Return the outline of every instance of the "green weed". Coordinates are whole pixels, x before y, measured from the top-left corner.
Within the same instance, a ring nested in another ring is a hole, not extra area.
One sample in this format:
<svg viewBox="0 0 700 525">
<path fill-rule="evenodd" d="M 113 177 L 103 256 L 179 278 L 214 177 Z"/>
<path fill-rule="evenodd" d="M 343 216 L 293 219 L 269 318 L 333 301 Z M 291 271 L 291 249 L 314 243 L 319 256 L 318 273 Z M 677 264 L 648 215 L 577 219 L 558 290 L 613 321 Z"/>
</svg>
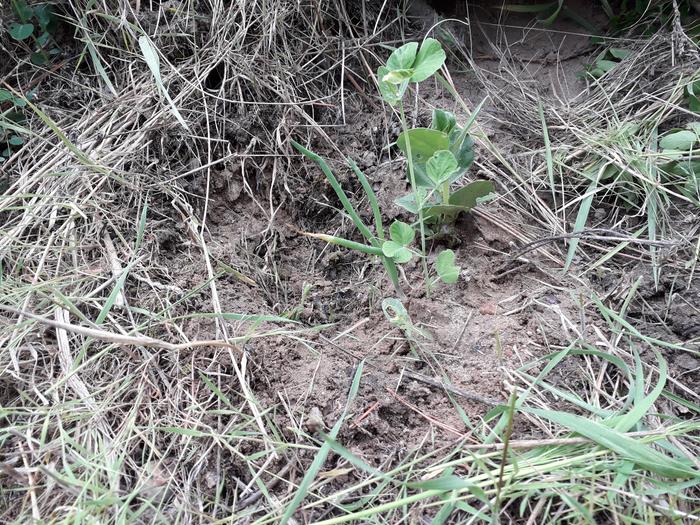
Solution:
<svg viewBox="0 0 700 525">
<path fill-rule="evenodd" d="M 14 13 L 17 17 L 18 21 L 10 25 L 9 34 L 15 41 L 28 45 L 31 49 L 30 61 L 36 65 L 46 64 L 52 56 L 60 53 L 60 49 L 56 46 L 52 36 L 56 30 L 57 19 L 50 4 L 43 3 L 38 5 L 30 6 L 23 0 L 12 0 L 11 4 Z"/>
</svg>

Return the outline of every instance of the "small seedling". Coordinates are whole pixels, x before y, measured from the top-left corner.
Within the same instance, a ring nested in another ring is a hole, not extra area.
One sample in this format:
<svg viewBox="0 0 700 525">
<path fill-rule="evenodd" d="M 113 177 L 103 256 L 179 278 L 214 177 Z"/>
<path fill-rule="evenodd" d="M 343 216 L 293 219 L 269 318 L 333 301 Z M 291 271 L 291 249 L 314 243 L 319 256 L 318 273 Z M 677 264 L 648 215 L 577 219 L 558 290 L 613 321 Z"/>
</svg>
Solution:
<svg viewBox="0 0 700 525">
<path fill-rule="evenodd" d="M 674 129 L 665 134 L 659 141 L 662 157 L 669 161 L 660 166 L 662 172 L 679 181 L 680 190 L 687 198 L 696 200 L 700 199 L 700 122 L 691 122 L 683 129 Z"/>
<path fill-rule="evenodd" d="M 469 125 L 460 128 L 453 113 L 439 109 L 434 110 L 431 128 L 408 128 L 403 105 L 403 99 L 409 84 L 421 82 L 433 76 L 444 64 L 445 52 L 436 40 L 427 37 L 418 49 L 418 43 L 408 43 L 394 50 L 384 66 L 378 67 L 377 81 L 384 100 L 392 106 L 398 108 L 403 130 L 397 141 L 397 145 L 407 158 L 407 177 L 411 186 L 411 193 L 397 200 L 398 205 L 418 215 L 418 226 L 421 237 L 421 255 L 425 256 L 425 239 L 433 232 L 425 225 L 452 223 L 460 213 L 469 211 L 481 200 L 494 192 L 494 185 L 488 181 L 475 181 L 452 192 L 451 188 L 468 170 L 474 159 L 473 141 L 469 135 Z M 423 263 L 425 277 L 428 284 L 428 271 L 424 256 Z"/>
<path fill-rule="evenodd" d="M 22 135 L 28 131 L 22 126 L 26 119 L 23 109 L 27 104 L 26 100 L 5 89 L 0 88 L 0 164 L 9 158 L 13 151 L 23 145 L 25 140 Z M 28 93 L 27 98 L 32 98 L 32 93 Z"/>
<path fill-rule="evenodd" d="M 413 257 L 413 253 L 408 246 L 415 240 L 415 232 L 411 226 L 405 223 L 396 220 L 390 227 L 390 240 L 385 240 L 382 245 L 382 251 L 384 255 L 392 259 L 399 264 L 408 263 Z"/>
<path fill-rule="evenodd" d="M 475 181 L 452 192 L 451 186 L 467 172 L 474 159 L 473 142 L 468 133 L 469 126 L 459 127 L 454 114 L 440 109 L 434 111 L 431 128 L 408 129 L 403 104 L 403 98 L 410 83 L 422 82 L 435 74 L 445 62 L 445 52 L 435 39 L 426 38 L 420 46 L 414 42 L 403 45 L 392 52 L 386 64 L 377 70 L 377 84 L 384 100 L 398 109 L 403 130 L 397 141 L 398 148 L 406 155 L 412 193 L 400 199 L 397 204 L 418 215 L 417 227 L 420 232 L 420 251 L 411 248 L 416 236 L 415 226 L 399 221 L 392 222 L 386 239 L 376 196 L 366 177 L 351 159 L 348 163 L 360 181 L 369 201 L 374 218 L 374 233 L 364 224 L 327 164 L 321 157 L 292 140 L 292 145 L 301 153 L 318 164 L 333 188 L 346 212 L 367 242 L 362 243 L 326 234 L 308 233 L 304 234 L 324 241 L 368 254 L 380 257 L 398 294 L 403 296 L 399 285 L 397 265 L 408 263 L 417 255 L 421 260 L 428 291 L 432 284 L 427 264 L 426 243 L 426 223 L 452 223 L 459 214 L 470 210 L 479 202 L 494 192 L 494 185 L 488 181 Z M 460 270 L 454 263 L 456 254 L 449 249 L 438 255 L 435 267 L 438 279 L 446 283 L 456 283 Z"/>
<path fill-rule="evenodd" d="M 459 278 L 461 268 L 455 265 L 455 254 L 452 250 L 448 249 L 440 253 L 436 259 L 435 266 L 439 279 L 448 284 L 455 284 Z"/>
<path fill-rule="evenodd" d="M 593 64 L 588 65 L 581 77 L 591 77 L 598 80 L 600 78 L 613 69 L 632 52 L 626 49 L 612 48 L 607 49 L 597 57 Z"/>
<path fill-rule="evenodd" d="M 52 35 L 55 31 L 56 25 L 56 19 L 51 4 L 40 4 L 31 7 L 23 0 L 12 0 L 12 8 L 19 21 L 10 25 L 9 33 L 12 38 L 19 42 L 31 42 L 32 53 L 29 60 L 36 65 L 42 65 L 48 62 L 50 57 L 61 52 L 53 43 Z"/>
</svg>

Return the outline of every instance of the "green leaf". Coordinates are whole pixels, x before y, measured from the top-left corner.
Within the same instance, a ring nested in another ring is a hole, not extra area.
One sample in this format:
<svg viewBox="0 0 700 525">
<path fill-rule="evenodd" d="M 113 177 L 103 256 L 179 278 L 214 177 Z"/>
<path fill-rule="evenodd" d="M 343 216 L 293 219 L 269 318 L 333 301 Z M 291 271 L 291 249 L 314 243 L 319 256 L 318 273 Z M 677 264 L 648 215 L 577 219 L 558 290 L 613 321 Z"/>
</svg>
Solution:
<svg viewBox="0 0 700 525">
<path fill-rule="evenodd" d="M 48 62 L 48 58 L 45 52 L 35 52 L 31 54 L 30 59 L 31 63 L 38 66 L 46 64 Z"/>
<path fill-rule="evenodd" d="M 23 0 L 16 0 L 11 2 L 13 6 L 15 12 L 21 21 L 25 23 L 29 21 L 33 15 L 33 9 L 27 5 L 27 3 Z"/>
<path fill-rule="evenodd" d="M 403 92 L 408 84 L 408 82 L 401 86 L 397 86 L 383 80 L 383 79 L 389 72 L 389 68 L 382 66 L 377 69 L 377 81 L 380 92 L 384 100 L 392 106 L 396 105 L 401 99 L 403 95 Z"/>
<path fill-rule="evenodd" d="M 397 263 L 402 264 L 411 260 L 413 255 L 410 249 L 407 248 L 401 244 L 392 240 L 386 240 L 382 245 L 382 251 L 385 256 L 393 259 Z"/>
<path fill-rule="evenodd" d="M 595 194 L 597 193 L 599 180 L 603 170 L 599 170 L 596 178 L 591 181 L 579 207 L 572 232 L 574 234 L 582 231 L 585 227 Z M 575 236 L 570 241 L 563 272 L 567 272 L 573 261 L 580 239 L 579 237 Z"/>
<path fill-rule="evenodd" d="M 410 141 L 411 152 L 414 162 L 425 163 L 431 158 L 436 151 L 449 149 L 449 139 L 447 134 L 437 130 L 426 128 L 416 128 L 400 134 L 397 141 L 397 145 L 402 152 L 407 155 L 407 151 L 406 142 Z"/>
<path fill-rule="evenodd" d="M 454 264 L 455 260 L 455 255 L 453 251 L 448 249 L 441 252 L 437 257 L 435 265 L 438 275 L 443 282 L 450 284 L 457 282 L 460 272 L 460 268 Z"/>
<path fill-rule="evenodd" d="M 450 195 L 449 203 L 433 206 L 428 206 L 424 208 L 424 219 L 430 219 L 442 215 L 454 220 L 460 213 L 467 212 L 479 203 L 484 198 L 495 192 L 495 186 L 489 181 L 479 180 L 466 185 Z"/>
<path fill-rule="evenodd" d="M 600 446 L 611 451 L 643 468 L 663 476 L 674 478 L 700 478 L 700 473 L 685 463 L 662 453 L 637 440 L 597 422 L 587 418 L 563 412 L 530 408 L 522 409 L 565 427 L 591 440 Z"/>
<path fill-rule="evenodd" d="M 700 136 L 700 122 L 689 122 L 686 126 L 687 129 L 693 131 L 699 138 Z"/>
<path fill-rule="evenodd" d="M 604 59 L 600 59 L 595 62 L 597 63 L 596 64 L 597 68 L 601 70 L 605 73 L 611 70 L 616 66 L 618 65 L 618 62 L 616 62 L 609 60 Z"/>
<path fill-rule="evenodd" d="M 699 96 L 691 95 L 688 97 L 689 101 L 689 109 L 694 112 L 696 113 L 700 112 L 700 100 Z"/>
<path fill-rule="evenodd" d="M 416 189 L 434 189 L 434 184 L 430 178 L 427 173 L 427 167 L 425 162 L 419 163 L 414 161 L 414 172 L 415 180 L 417 187 Z M 410 175 L 409 168 L 410 167 L 406 166 L 406 179 L 410 181 Z"/>
<path fill-rule="evenodd" d="M 10 137 L 8 141 L 10 145 L 17 146 L 24 144 L 24 139 L 18 135 L 14 135 Z"/>
<path fill-rule="evenodd" d="M 449 203 L 452 205 L 459 206 L 468 210 L 477 205 L 480 199 L 485 197 L 495 192 L 495 186 L 491 181 L 481 180 L 477 180 L 461 188 L 450 195 Z"/>
<path fill-rule="evenodd" d="M 399 206 L 414 214 L 418 214 L 418 207 L 416 202 L 415 195 L 413 193 L 402 196 L 393 202 Z"/>
<path fill-rule="evenodd" d="M 153 76 L 157 86 L 169 104 L 173 114 L 182 127 L 189 131 L 189 128 L 169 94 L 162 80 L 160 69 L 160 61 L 158 51 L 147 36 L 143 35 L 139 38 L 139 45 L 144 58 Z"/>
<path fill-rule="evenodd" d="M 394 221 L 391 225 L 389 229 L 390 236 L 393 241 L 403 246 L 406 246 L 412 243 L 415 238 L 415 230 L 409 225 L 400 221 Z"/>
<path fill-rule="evenodd" d="M 449 135 L 456 126 L 456 116 L 451 112 L 439 109 L 433 110 L 431 128 L 440 131 Z"/>
<path fill-rule="evenodd" d="M 686 86 L 687 94 L 692 95 L 700 96 L 700 81 L 696 81 Z"/>
<path fill-rule="evenodd" d="M 387 61 L 386 67 L 390 70 L 397 70 L 410 69 L 414 64 L 418 47 L 418 42 L 410 42 L 394 50 Z"/>
<path fill-rule="evenodd" d="M 13 24 L 10 28 L 9 33 L 12 38 L 21 42 L 31 36 L 34 30 L 34 25 L 30 23 L 24 24 Z"/>
<path fill-rule="evenodd" d="M 445 61 L 446 55 L 440 43 L 436 40 L 432 38 L 426 38 L 423 42 L 413 64 L 414 73 L 410 80 L 413 82 L 420 82 L 427 79 L 440 69 Z"/>
<path fill-rule="evenodd" d="M 372 245 L 368 245 L 339 237 L 336 236 L 318 233 L 303 233 L 307 236 L 321 240 L 325 242 L 372 255 L 380 256 L 383 254 L 381 249 Z"/>
<path fill-rule="evenodd" d="M 662 149 L 667 149 L 685 151 L 690 150 L 698 140 L 698 136 L 694 131 L 686 130 L 679 130 L 666 135 L 660 140 L 659 145 Z"/>
<path fill-rule="evenodd" d="M 474 158 L 474 144 L 473 140 L 471 136 L 467 135 L 459 146 L 455 154 L 459 166 L 463 171 L 469 168 L 473 162 Z"/>
<path fill-rule="evenodd" d="M 46 31 L 47 26 L 50 24 L 53 18 L 52 6 L 49 4 L 40 4 L 34 8 L 34 13 L 37 19 L 42 30 Z"/>
<path fill-rule="evenodd" d="M 7 101 L 11 101 L 15 106 L 22 107 L 26 106 L 26 102 L 24 99 L 16 97 L 9 91 L 5 89 L 0 89 L 0 102 Z"/>
<path fill-rule="evenodd" d="M 391 70 L 384 74 L 382 81 L 391 84 L 395 85 L 399 85 L 410 80 L 413 73 L 413 69 L 403 69 L 399 70 Z"/>
<path fill-rule="evenodd" d="M 589 75 L 595 78 L 599 78 L 603 76 L 605 73 L 605 71 L 597 67 L 591 67 L 588 71 Z"/>
<path fill-rule="evenodd" d="M 457 170 L 458 166 L 457 160 L 452 152 L 448 150 L 439 150 L 433 154 L 426 164 L 427 174 L 436 186 L 448 181 L 451 175 Z"/>
<path fill-rule="evenodd" d="M 617 48 L 611 48 L 607 51 L 609 51 L 610 55 L 619 60 L 622 60 L 628 56 L 632 53 L 630 50 Z"/>
<path fill-rule="evenodd" d="M 36 44 L 42 47 L 46 45 L 48 43 L 50 36 L 48 32 L 43 32 L 38 38 L 37 36 Z"/>
<path fill-rule="evenodd" d="M 467 489 L 471 489 L 474 487 L 473 483 L 464 478 L 459 477 L 455 475 L 450 475 L 446 476 L 442 476 L 438 478 L 424 481 L 408 483 L 408 487 L 415 489 L 430 490 L 449 491 Z"/>
</svg>

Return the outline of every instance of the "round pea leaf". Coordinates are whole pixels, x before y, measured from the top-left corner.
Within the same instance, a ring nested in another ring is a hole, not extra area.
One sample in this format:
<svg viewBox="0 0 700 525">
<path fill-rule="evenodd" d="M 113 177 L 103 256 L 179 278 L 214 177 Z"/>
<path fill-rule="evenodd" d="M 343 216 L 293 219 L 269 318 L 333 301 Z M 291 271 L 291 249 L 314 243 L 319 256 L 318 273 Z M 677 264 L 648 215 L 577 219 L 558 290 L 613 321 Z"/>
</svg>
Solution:
<svg viewBox="0 0 700 525">
<path fill-rule="evenodd" d="M 10 145 L 16 146 L 20 146 L 24 143 L 24 139 L 18 135 L 14 135 L 10 137 L 8 141 Z"/>
<path fill-rule="evenodd" d="M 394 201 L 397 205 L 403 208 L 412 213 L 417 214 L 418 212 L 418 207 L 414 193 L 411 193 L 398 198 Z"/>
<path fill-rule="evenodd" d="M 598 59 L 596 63 L 597 68 L 601 69 L 602 71 L 607 72 L 613 69 L 618 63 L 610 60 L 602 59 Z"/>
<path fill-rule="evenodd" d="M 410 145 L 411 153 L 414 161 L 420 163 L 426 163 L 433 155 L 436 151 L 449 149 L 449 136 L 445 133 L 434 129 L 424 128 L 416 128 L 400 134 L 397 141 L 397 145 L 404 154 L 408 155 L 407 141 Z"/>
<path fill-rule="evenodd" d="M 411 226 L 401 221 L 394 221 L 391 225 L 389 229 L 390 236 L 392 240 L 402 246 L 406 246 L 412 243 L 415 237 L 415 232 Z"/>
<path fill-rule="evenodd" d="M 22 41 L 31 36 L 34 30 L 34 25 L 30 23 L 25 24 L 13 24 L 10 28 L 9 33 L 12 38 L 19 41 Z"/>
<path fill-rule="evenodd" d="M 32 9 L 32 8 L 28 6 L 25 0 L 12 0 L 13 7 L 18 16 L 22 22 L 27 22 L 32 16 L 36 9 L 36 8 Z"/>
<path fill-rule="evenodd" d="M 666 149 L 684 151 L 690 150 L 698 140 L 698 136 L 694 131 L 688 130 L 680 130 L 667 134 L 660 140 L 659 145 L 662 149 Z"/>
<path fill-rule="evenodd" d="M 450 179 L 450 176 L 457 170 L 458 166 L 457 160 L 452 152 L 448 150 L 439 150 L 429 159 L 426 166 L 428 175 L 435 184 L 438 185 Z"/>
<path fill-rule="evenodd" d="M 616 48 L 610 48 L 609 51 L 610 55 L 612 55 L 615 59 L 622 60 L 631 54 L 631 50 Z"/>
<path fill-rule="evenodd" d="M 437 258 L 435 265 L 438 275 L 442 281 L 448 284 L 453 284 L 459 279 L 460 268 L 454 264 L 455 260 L 455 255 L 453 251 L 448 249 L 440 253 Z"/>
<path fill-rule="evenodd" d="M 410 69 L 413 65 L 416 58 L 416 54 L 418 46 L 418 42 L 410 42 L 394 50 L 387 61 L 386 67 L 390 70 L 397 70 Z"/>
<path fill-rule="evenodd" d="M 46 64 L 48 62 L 48 58 L 45 52 L 35 52 L 30 55 L 30 60 L 34 65 L 38 65 L 38 66 Z"/>
<path fill-rule="evenodd" d="M 412 258 L 413 254 L 411 250 L 392 240 L 387 240 L 382 245 L 382 251 L 386 257 L 392 258 L 396 263 L 403 264 L 409 262 Z"/>
<path fill-rule="evenodd" d="M 420 82 L 427 79 L 442 67 L 446 59 L 446 55 L 440 43 L 436 40 L 432 38 L 426 38 L 423 42 L 415 58 L 415 62 L 412 64 L 414 71 L 411 81 L 416 82 Z"/>
</svg>

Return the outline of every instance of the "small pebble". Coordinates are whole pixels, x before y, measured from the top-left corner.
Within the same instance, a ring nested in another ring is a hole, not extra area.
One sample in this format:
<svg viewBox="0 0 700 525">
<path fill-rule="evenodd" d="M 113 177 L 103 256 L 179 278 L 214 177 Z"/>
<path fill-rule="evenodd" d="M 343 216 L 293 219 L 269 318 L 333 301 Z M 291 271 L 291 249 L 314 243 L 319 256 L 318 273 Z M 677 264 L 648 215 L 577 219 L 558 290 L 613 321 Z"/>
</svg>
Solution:
<svg viewBox="0 0 700 525">
<path fill-rule="evenodd" d="M 311 408 L 305 423 L 306 430 L 311 433 L 315 433 L 324 428 L 323 416 L 319 408 L 315 406 Z"/>
</svg>

